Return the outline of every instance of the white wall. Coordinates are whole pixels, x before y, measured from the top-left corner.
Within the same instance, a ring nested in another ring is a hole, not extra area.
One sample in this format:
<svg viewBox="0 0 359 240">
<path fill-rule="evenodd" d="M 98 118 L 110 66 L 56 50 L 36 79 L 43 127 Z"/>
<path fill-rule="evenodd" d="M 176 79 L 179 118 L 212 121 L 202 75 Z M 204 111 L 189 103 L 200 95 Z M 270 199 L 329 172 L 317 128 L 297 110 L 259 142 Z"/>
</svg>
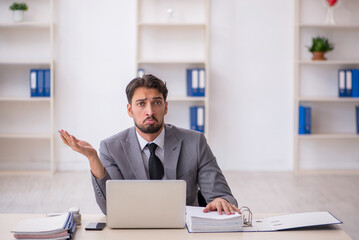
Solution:
<svg viewBox="0 0 359 240">
<path fill-rule="evenodd" d="M 292 168 L 293 111 L 292 109 L 293 97 L 292 83 L 293 79 L 294 39 L 294 1 L 280 0 L 229 0 L 221 1 L 212 1 L 211 75 L 211 108 L 211 144 L 220 164 L 224 169 L 245 170 L 288 170 Z"/>
<path fill-rule="evenodd" d="M 212 0 L 211 27 L 211 90 L 210 143 L 221 167 L 226 170 L 289 170 L 292 165 L 292 123 L 293 37 L 294 5 L 293 1 L 283 0 Z M 56 113 L 55 120 L 57 129 L 65 129 L 81 139 L 85 139 L 98 149 L 100 140 L 132 125 L 132 121 L 127 115 L 124 89 L 129 80 L 133 78 L 135 70 L 135 1 L 58 0 L 56 4 L 56 65 L 55 82 Z M 68 149 L 57 138 L 56 147 L 56 157 L 59 169 L 88 169 L 86 159 Z"/>
<path fill-rule="evenodd" d="M 135 52 L 136 48 L 135 41 L 135 1 L 123 1 L 109 0 L 105 1 L 87 0 L 58 0 L 56 4 L 56 42 L 55 105 L 56 113 L 55 120 L 57 129 L 66 129 L 80 139 L 84 139 L 98 149 L 101 140 L 125 128 L 131 126 L 132 122 L 127 115 L 126 105 L 125 88 L 129 80 L 133 78 L 135 70 Z M 69 150 L 58 138 L 56 144 L 56 157 L 59 169 L 88 169 L 88 164 L 85 158 L 80 155 Z"/>
</svg>

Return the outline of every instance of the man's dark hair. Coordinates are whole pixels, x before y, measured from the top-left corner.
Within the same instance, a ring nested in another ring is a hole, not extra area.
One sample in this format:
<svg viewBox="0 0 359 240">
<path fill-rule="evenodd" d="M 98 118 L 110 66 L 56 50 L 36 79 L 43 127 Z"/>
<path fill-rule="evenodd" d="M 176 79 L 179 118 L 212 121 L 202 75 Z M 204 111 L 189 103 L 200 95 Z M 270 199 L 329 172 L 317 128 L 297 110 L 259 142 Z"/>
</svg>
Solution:
<svg viewBox="0 0 359 240">
<path fill-rule="evenodd" d="M 167 84 L 160 79 L 154 76 L 155 75 L 147 74 L 149 75 L 144 75 L 141 77 L 137 77 L 132 80 L 127 86 L 126 89 L 126 93 L 129 105 L 130 104 L 132 104 L 132 98 L 136 89 L 140 87 L 150 88 L 154 88 L 156 89 L 163 94 L 164 100 L 165 101 L 166 101 L 168 92 L 166 85 Z"/>
</svg>

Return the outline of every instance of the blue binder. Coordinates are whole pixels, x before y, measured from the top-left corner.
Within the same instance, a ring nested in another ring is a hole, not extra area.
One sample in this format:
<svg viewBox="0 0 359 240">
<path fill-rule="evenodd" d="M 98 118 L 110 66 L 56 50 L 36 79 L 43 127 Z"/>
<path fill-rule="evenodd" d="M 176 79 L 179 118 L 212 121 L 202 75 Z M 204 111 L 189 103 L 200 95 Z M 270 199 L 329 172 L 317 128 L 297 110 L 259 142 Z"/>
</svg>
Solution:
<svg viewBox="0 0 359 240">
<path fill-rule="evenodd" d="M 145 74 L 145 70 L 142 68 L 138 68 L 137 73 L 137 77 L 141 77 Z"/>
<path fill-rule="evenodd" d="M 346 83 L 345 85 L 346 79 L 345 81 L 346 75 L 346 70 L 342 69 L 341 68 L 338 72 L 338 96 L 341 97 L 345 97 L 345 87 Z"/>
<path fill-rule="evenodd" d="M 359 69 L 353 69 L 352 72 L 352 97 L 359 97 Z"/>
<path fill-rule="evenodd" d="M 346 70 L 345 92 L 345 96 L 348 97 L 352 97 L 352 70 Z"/>
<path fill-rule="evenodd" d="M 198 96 L 200 96 L 204 97 L 205 95 L 206 78 L 205 69 L 203 68 L 199 68 L 198 70 L 199 78 L 198 76 L 199 82 L 199 92 Z"/>
<path fill-rule="evenodd" d="M 43 97 L 45 93 L 44 82 L 44 70 L 42 69 L 38 69 L 37 72 L 37 89 L 38 87 L 37 92 L 38 93 L 37 96 L 39 97 Z"/>
<path fill-rule="evenodd" d="M 197 107 L 197 131 L 204 133 L 204 129 L 205 125 L 204 124 L 205 117 L 204 110 L 204 106 L 201 106 Z"/>
<path fill-rule="evenodd" d="M 299 106 L 299 121 L 298 126 L 299 126 L 298 130 L 298 134 L 303 135 L 301 134 L 305 134 L 305 107 L 303 106 Z"/>
<path fill-rule="evenodd" d="M 30 77 L 29 75 L 30 81 L 30 96 L 32 97 L 36 97 L 37 95 L 37 70 L 35 69 L 31 69 L 30 72 Z"/>
<path fill-rule="evenodd" d="M 309 107 L 305 107 L 305 134 L 311 134 L 311 108 Z"/>
<path fill-rule="evenodd" d="M 199 96 L 199 78 L 198 69 L 188 69 L 186 70 L 187 86 L 187 96 Z"/>
<path fill-rule="evenodd" d="M 50 97 L 51 88 L 50 84 L 51 85 L 50 69 L 45 69 L 44 72 L 44 96 L 46 97 Z"/>
<path fill-rule="evenodd" d="M 190 106 L 190 129 L 195 130 L 197 130 L 197 108 L 196 106 L 192 106 L 191 108 Z"/>
<path fill-rule="evenodd" d="M 204 106 L 194 106 L 190 107 L 190 128 L 193 130 L 195 130 L 203 133 L 204 131 L 205 126 L 204 123 Z"/>
</svg>

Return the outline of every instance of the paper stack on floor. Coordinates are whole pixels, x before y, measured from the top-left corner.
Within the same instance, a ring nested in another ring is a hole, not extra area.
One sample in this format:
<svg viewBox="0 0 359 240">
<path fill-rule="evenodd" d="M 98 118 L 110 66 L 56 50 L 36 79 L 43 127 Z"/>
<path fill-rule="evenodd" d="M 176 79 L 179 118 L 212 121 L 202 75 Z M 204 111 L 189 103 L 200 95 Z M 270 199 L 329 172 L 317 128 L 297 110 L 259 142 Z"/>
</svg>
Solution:
<svg viewBox="0 0 359 240">
<path fill-rule="evenodd" d="M 225 232 L 238 231 L 242 231 L 243 227 L 242 226 L 242 215 L 237 213 L 230 215 L 223 214 L 219 215 L 217 211 L 209 212 L 204 214 L 203 211 L 204 207 L 196 207 L 186 206 L 186 225 L 189 232 Z"/>
<path fill-rule="evenodd" d="M 28 219 L 23 220 L 18 223 L 12 232 L 14 235 L 15 239 L 54 239 L 58 240 L 63 239 L 70 239 L 73 235 L 76 228 L 76 224 L 73 219 L 73 213 L 66 213 L 57 216 L 40 218 Z"/>
</svg>

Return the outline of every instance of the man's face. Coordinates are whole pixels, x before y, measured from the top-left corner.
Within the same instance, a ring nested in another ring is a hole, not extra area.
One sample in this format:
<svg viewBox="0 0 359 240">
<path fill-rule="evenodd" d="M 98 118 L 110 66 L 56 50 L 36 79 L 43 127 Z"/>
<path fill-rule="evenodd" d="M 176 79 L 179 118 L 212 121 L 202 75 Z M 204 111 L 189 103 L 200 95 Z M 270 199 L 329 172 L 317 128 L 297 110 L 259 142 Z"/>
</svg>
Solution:
<svg viewBox="0 0 359 240">
<path fill-rule="evenodd" d="M 150 88 L 140 87 L 136 89 L 132 98 L 132 103 L 127 105 L 128 115 L 134 119 L 135 126 L 142 132 L 151 134 L 156 133 L 161 129 L 164 123 L 164 117 L 167 113 L 167 102 L 164 101 L 163 94 L 154 88 Z"/>
</svg>

